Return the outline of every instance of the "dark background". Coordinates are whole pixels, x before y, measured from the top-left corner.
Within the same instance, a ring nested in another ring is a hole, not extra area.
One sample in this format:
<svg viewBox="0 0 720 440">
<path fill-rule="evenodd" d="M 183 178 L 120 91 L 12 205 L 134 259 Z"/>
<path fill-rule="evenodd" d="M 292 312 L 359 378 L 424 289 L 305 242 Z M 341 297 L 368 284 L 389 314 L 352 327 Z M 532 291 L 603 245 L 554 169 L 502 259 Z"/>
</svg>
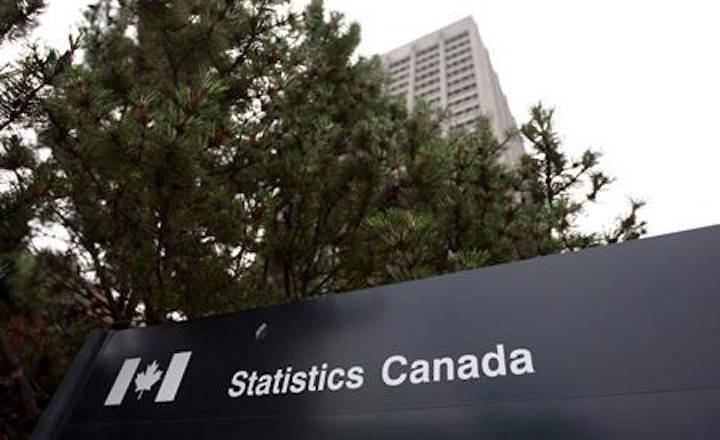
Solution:
<svg viewBox="0 0 720 440">
<path fill-rule="evenodd" d="M 67 439 L 203 438 L 354 439 L 436 438 L 441 439 L 594 438 L 720 439 L 720 227 L 715 227 L 668 236 L 385 287 L 285 306 L 179 324 L 109 333 L 82 385 L 74 384 L 75 406 L 60 438 Z M 389 388 L 382 383 L 379 372 L 385 358 L 398 353 L 410 359 L 485 353 L 504 343 L 508 352 L 520 346 L 532 350 L 536 374 Z M 364 366 L 366 383 L 360 390 L 230 399 L 226 393 L 233 373 L 239 369 L 273 372 L 290 364 L 297 370 L 324 363 L 339 367 Z M 194 351 L 175 402 L 158 405 L 152 401 L 159 384 L 139 402 L 131 389 L 120 407 L 102 406 L 124 358 L 143 357 L 140 369 L 156 358 L 165 369 L 174 351 Z M 255 330 L 264 322 L 268 327 L 265 339 L 255 340 Z"/>
</svg>

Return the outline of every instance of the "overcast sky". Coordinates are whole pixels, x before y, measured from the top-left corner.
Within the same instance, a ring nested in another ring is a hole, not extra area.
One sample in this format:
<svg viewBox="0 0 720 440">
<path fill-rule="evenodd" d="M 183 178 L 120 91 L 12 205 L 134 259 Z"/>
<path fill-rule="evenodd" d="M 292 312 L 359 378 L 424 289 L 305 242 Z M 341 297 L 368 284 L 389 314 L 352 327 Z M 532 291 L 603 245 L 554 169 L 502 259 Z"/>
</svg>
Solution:
<svg viewBox="0 0 720 440">
<path fill-rule="evenodd" d="M 326 0 L 327 8 L 344 12 L 347 18 L 362 25 L 361 56 L 383 53 L 469 15 L 473 15 L 516 120 L 525 120 L 530 106 L 539 101 L 556 108 L 558 128 L 569 151 L 578 153 L 589 146 L 601 151 L 603 168 L 618 180 L 584 222 L 594 230 L 610 223 L 630 196 L 646 199 L 648 205 L 643 212 L 654 235 L 720 223 L 720 150 L 720 109 L 720 2 L 712 0 L 615 0 L 590 1 L 560 0 Z M 50 6 L 39 34 L 43 39 L 60 43 L 80 17 L 80 7 L 87 1 L 49 0 Z M 307 4 L 308 0 L 292 0 L 297 7 Z"/>
</svg>

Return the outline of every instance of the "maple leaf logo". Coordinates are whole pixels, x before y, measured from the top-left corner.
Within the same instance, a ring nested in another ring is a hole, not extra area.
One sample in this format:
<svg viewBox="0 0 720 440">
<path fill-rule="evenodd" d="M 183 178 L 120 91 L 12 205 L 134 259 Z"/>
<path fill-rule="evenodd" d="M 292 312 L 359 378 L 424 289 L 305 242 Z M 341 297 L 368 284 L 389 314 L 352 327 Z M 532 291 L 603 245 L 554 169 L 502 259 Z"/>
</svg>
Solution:
<svg viewBox="0 0 720 440">
<path fill-rule="evenodd" d="M 139 393 L 137 399 L 140 400 L 144 391 L 150 391 L 154 384 L 158 382 L 162 376 L 163 371 L 159 369 L 159 365 L 156 360 L 147 366 L 144 372 L 138 373 L 135 379 L 135 392 Z"/>
</svg>

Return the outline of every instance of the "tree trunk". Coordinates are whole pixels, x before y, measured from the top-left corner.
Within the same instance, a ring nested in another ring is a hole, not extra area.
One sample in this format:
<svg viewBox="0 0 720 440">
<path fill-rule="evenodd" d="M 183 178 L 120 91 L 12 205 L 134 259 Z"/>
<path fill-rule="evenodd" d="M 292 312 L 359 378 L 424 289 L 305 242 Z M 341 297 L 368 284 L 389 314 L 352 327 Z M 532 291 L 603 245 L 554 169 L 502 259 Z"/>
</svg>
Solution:
<svg viewBox="0 0 720 440">
<path fill-rule="evenodd" d="M 39 412 L 35 394 L 31 387 L 22 365 L 20 358 L 15 354 L 6 337 L 3 330 L 0 334 L 0 360 L 7 365 L 22 407 L 22 415 L 27 418 L 35 417 Z"/>
</svg>

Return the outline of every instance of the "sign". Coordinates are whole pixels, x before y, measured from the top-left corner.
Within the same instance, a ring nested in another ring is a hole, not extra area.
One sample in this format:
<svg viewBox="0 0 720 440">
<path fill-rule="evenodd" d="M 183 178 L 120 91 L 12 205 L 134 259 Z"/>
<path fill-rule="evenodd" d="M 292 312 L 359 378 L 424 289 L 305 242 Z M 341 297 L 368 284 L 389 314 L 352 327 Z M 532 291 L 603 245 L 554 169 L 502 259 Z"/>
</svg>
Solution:
<svg viewBox="0 0 720 440">
<path fill-rule="evenodd" d="M 281 306 L 163 326 L 109 332 L 91 336 L 36 430 L 35 438 L 84 439 L 368 439 L 637 439 L 720 438 L 720 226 L 657 238 L 541 258 Z"/>
</svg>

